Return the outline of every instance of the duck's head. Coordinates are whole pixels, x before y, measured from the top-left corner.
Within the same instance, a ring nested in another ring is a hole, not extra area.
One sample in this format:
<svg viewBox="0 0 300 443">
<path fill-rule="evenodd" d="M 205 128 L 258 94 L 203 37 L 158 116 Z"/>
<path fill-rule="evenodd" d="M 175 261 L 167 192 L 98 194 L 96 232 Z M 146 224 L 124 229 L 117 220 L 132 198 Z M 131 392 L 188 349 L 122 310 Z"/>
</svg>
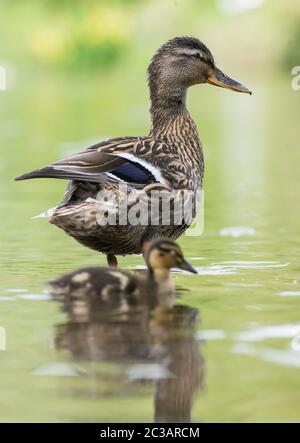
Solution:
<svg viewBox="0 0 300 443">
<path fill-rule="evenodd" d="M 177 268 L 193 273 L 197 274 L 197 272 L 190 264 L 185 258 L 181 249 L 179 245 L 173 241 L 166 239 L 157 239 L 152 241 L 148 244 L 147 249 L 145 255 L 146 262 L 149 269 L 154 275 L 161 275 L 168 274 L 172 268 Z"/>
<path fill-rule="evenodd" d="M 149 66 L 148 70 L 150 87 L 153 93 L 153 89 L 165 89 L 170 90 L 171 85 L 174 91 L 181 89 L 185 89 L 196 84 L 209 83 L 213 85 L 239 92 L 252 94 L 250 90 L 238 82 L 229 77 L 216 67 L 213 56 L 208 48 L 199 39 L 192 37 L 176 37 L 161 46 L 154 56 Z"/>
</svg>

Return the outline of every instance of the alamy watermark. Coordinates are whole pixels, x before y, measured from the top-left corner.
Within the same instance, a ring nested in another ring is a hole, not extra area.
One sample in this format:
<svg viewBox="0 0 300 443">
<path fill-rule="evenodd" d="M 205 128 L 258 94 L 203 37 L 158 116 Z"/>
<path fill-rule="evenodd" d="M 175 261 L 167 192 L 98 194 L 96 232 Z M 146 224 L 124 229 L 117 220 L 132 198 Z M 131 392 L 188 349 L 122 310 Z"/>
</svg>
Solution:
<svg viewBox="0 0 300 443">
<path fill-rule="evenodd" d="M 300 90 L 300 66 L 294 66 L 291 71 L 291 73 L 293 77 L 291 84 L 293 90 L 298 91 Z"/>
<path fill-rule="evenodd" d="M 135 227 L 140 226 L 148 226 L 152 229 L 158 229 L 162 236 L 169 236 L 170 231 L 184 230 L 188 227 L 187 235 L 192 236 L 198 236 L 203 233 L 204 225 L 204 193 L 202 189 L 191 190 L 183 189 L 171 190 L 163 185 L 156 183 L 147 186 L 143 189 L 135 189 L 123 182 L 120 182 L 115 189 L 111 190 L 104 189 L 99 192 L 95 199 L 88 199 L 87 203 L 92 205 L 91 209 L 95 213 L 96 223 L 99 226 L 131 226 Z"/>
</svg>

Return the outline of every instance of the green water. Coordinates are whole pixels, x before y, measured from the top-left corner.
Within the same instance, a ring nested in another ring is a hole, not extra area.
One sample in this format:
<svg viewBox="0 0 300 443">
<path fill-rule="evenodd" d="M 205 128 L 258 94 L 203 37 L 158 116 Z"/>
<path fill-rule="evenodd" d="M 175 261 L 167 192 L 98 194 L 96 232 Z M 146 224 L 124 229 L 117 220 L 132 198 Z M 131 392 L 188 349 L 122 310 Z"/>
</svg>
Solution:
<svg viewBox="0 0 300 443">
<path fill-rule="evenodd" d="M 146 134 L 148 126 L 147 92 L 141 71 L 141 81 L 136 84 L 135 79 L 118 69 L 116 74 L 99 77 L 67 77 L 36 72 L 24 81 L 18 76 L 6 92 L 0 92 L 0 127 L 1 167 L 0 182 L 1 216 L 0 220 L 1 240 L 0 324 L 6 331 L 6 350 L 0 352 L 0 421 L 150 421 L 163 418 L 174 399 L 187 403 L 193 421 L 227 421 L 300 420 L 300 372 L 299 195 L 299 92 L 292 91 L 289 76 L 259 75 L 253 80 L 247 75 L 240 79 L 255 91 L 252 97 L 236 94 L 207 86 L 193 88 L 189 94 L 189 108 L 196 121 L 205 147 L 206 167 L 205 190 L 205 230 L 201 237 L 184 236 L 180 241 L 186 255 L 199 272 L 198 276 L 174 274 L 177 285 L 185 289 L 178 296 L 178 307 L 169 314 L 155 313 L 150 323 L 145 324 L 141 316 L 111 320 L 102 316 L 84 322 L 71 312 L 62 312 L 58 304 L 48 299 L 43 282 L 80 266 L 104 264 L 104 257 L 79 245 L 61 231 L 43 220 L 31 220 L 31 217 L 56 204 L 63 194 L 65 182 L 52 180 L 13 183 L 13 177 L 80 149 L 92 142 L 108 136 Z M 121 266 L 132 267 L 142 264 L 142 258 L 133 256 L 120 259 Z M 164 398 L 163 407 L 154 397 Z"/>
</svg>

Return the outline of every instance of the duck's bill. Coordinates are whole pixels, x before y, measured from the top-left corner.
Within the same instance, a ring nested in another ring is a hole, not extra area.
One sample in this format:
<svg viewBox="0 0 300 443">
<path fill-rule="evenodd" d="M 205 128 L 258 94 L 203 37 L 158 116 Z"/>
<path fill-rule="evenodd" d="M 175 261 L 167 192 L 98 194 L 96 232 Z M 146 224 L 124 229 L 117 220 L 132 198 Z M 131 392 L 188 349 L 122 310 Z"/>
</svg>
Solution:
<svg viewBox="0 0 300 443">
<path fill-rule="evenodd" d="M 215 70 L 213 74 L 209 77 L 208 78 L 207 82 L 213 85 L 228 89 L 239 92 L 252 94 L 252 93 L 248 88 L 236 81 L 232 79 L 217 68 L 215 68 Z"/>
<path fill-rule="evenodd" d="M 180 269 L 196 274 L 197 274 L 197 272 L 195 268 L 193 268 L 189 262 L 185 260 L 183 260 L 182 264 L 178 267 L 180 267 Z"/>
</svg>

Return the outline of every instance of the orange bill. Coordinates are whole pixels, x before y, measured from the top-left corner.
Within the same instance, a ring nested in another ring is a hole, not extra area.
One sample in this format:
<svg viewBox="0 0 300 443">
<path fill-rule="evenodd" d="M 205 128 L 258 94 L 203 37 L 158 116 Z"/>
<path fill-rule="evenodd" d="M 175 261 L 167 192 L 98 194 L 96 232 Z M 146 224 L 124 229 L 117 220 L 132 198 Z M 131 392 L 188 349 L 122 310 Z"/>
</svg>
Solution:
<svg viewBox="0 0 300 443">
<path fill-rule="evenodd" d="M 217 68 L 215 68 L 214 73 L 209 77 L 208 78 L 207 83 L 224 88 L 239 92 L 252 94 L 252 92 L 246 87 L 240 83 L 235 80 L 232 79 Z"/>
</svg>

